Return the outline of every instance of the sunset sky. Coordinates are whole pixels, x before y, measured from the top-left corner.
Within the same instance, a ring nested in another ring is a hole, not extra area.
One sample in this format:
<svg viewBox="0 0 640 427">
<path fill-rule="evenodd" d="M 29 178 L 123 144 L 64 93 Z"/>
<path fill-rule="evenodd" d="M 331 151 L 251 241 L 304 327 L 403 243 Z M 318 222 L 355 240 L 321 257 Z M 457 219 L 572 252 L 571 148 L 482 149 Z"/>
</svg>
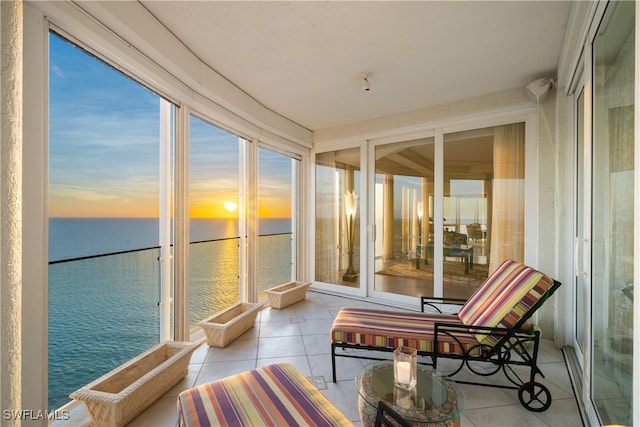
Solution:
<svg viewBox="0 0 640 427">
<path fill-rule="evenodd" d="M 49 195 L 49 215 L 53 217 L 158 217 L 159 195 L 159 97 L 155 94 L 55 35 L 51 35 L 50 42 Z M 196 118 L 191 119 L 190 185 L 190 208 L 192 217 L 237 217 L 238 211 L 231 208 L 238 202 L 238 137 Z M 262 217 L 291 217 L 291 158 L 261 149 L 259 156 L 259 212 Z"/>
</svg>

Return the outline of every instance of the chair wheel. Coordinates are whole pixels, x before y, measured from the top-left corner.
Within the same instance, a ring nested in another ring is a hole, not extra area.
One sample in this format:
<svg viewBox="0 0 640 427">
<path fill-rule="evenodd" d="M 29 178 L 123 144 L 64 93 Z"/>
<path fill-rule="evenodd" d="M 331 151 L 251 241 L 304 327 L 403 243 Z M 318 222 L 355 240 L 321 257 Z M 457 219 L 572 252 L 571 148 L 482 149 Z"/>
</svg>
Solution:
<svg viewBox="0 0 640 427">
<path fill-rule="evenodd" d="M 518 397 L 521 404 L 527 409 L 534 412 L 542 412 L 546 410 L 550 407 L 552 398 L 551 399 L 551 394 L 547 387 L 537 382 L 528 382 L 521 386 L 518 391 Z"/>
</svg>

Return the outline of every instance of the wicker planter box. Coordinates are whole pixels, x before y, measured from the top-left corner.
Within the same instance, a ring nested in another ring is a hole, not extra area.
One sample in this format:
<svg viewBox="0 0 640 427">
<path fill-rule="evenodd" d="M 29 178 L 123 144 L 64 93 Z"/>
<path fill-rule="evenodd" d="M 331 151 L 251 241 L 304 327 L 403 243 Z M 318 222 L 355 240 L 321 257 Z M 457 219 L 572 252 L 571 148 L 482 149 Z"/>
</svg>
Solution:
<svg viewBox="0 0 640 427">
<path fill-rule="evenodd" d="M 206 335 L 208 345 L 215 347 L 225 347 L 230 343 L 249 329 L 254 326 L 256 317 L 263 304 L 259 303 L 238 303 L 228 308 L 221 311 L 207 319 L 198 323 Z"/>
<path fill-rule="evenodd" d="M 264 291 L 268 298 L 269 305 L 274 308 L 279 309 L 286 307 L 305 298 L 306 292 L 311 284 L 310 282 L 302 282 L 296 281 L 284 284 L 268 289 Z"/>
<path fill-rule="evenodd" d="M 70 398 L 84 402 L 91 416 L 92 425 L 109 427 L 124 426 L 180 381 L 187 373 L 188 366 L 192 353 L 199 345 L 198 343 L 168 341 L 157 345 L 135 358 L 129 361 L 78 390 L 70 394 Z"/>
</svg>

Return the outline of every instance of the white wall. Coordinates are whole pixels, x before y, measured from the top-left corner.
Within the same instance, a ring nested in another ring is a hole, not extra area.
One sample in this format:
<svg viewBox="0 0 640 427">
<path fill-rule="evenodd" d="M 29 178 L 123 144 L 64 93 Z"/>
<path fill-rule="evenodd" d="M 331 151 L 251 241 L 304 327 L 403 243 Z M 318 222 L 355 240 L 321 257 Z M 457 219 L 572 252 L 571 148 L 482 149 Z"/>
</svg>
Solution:
<svg viewBox="0 0 640 427">
<path fill-rule="evenodd" d="M 313 133 L 313 142 L 316 147 L 339 141 L 346 141 L 378 138 L 413 132 L 423 129 L 433 128 L 464 119 L 470 121 L 487 116 L 513 112 L 519 110 L 528 109 L 534 106 L 529 100 L 523 88 L 519 87 L 504 91 L 433 107 L 425 108 L 340 127 L 318 130 Z"/>
</svg>

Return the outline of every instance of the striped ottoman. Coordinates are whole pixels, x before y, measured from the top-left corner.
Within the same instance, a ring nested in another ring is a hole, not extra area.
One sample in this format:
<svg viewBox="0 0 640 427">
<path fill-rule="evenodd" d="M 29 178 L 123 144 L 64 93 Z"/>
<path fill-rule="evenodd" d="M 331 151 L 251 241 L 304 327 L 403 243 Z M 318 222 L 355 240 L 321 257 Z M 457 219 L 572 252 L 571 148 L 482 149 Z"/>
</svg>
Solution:
<svg viewBox="0 0 640 427">
<path fill-rule="evenodd" d="M 312 383 L 290 364 L 283 362 L 248 371 L 219 380 L 204 384 L 181 392 L 178 397 L 179 425 L 184 427 L 209 426 L 347 426 L 352 424 Z"/>
</svg>

